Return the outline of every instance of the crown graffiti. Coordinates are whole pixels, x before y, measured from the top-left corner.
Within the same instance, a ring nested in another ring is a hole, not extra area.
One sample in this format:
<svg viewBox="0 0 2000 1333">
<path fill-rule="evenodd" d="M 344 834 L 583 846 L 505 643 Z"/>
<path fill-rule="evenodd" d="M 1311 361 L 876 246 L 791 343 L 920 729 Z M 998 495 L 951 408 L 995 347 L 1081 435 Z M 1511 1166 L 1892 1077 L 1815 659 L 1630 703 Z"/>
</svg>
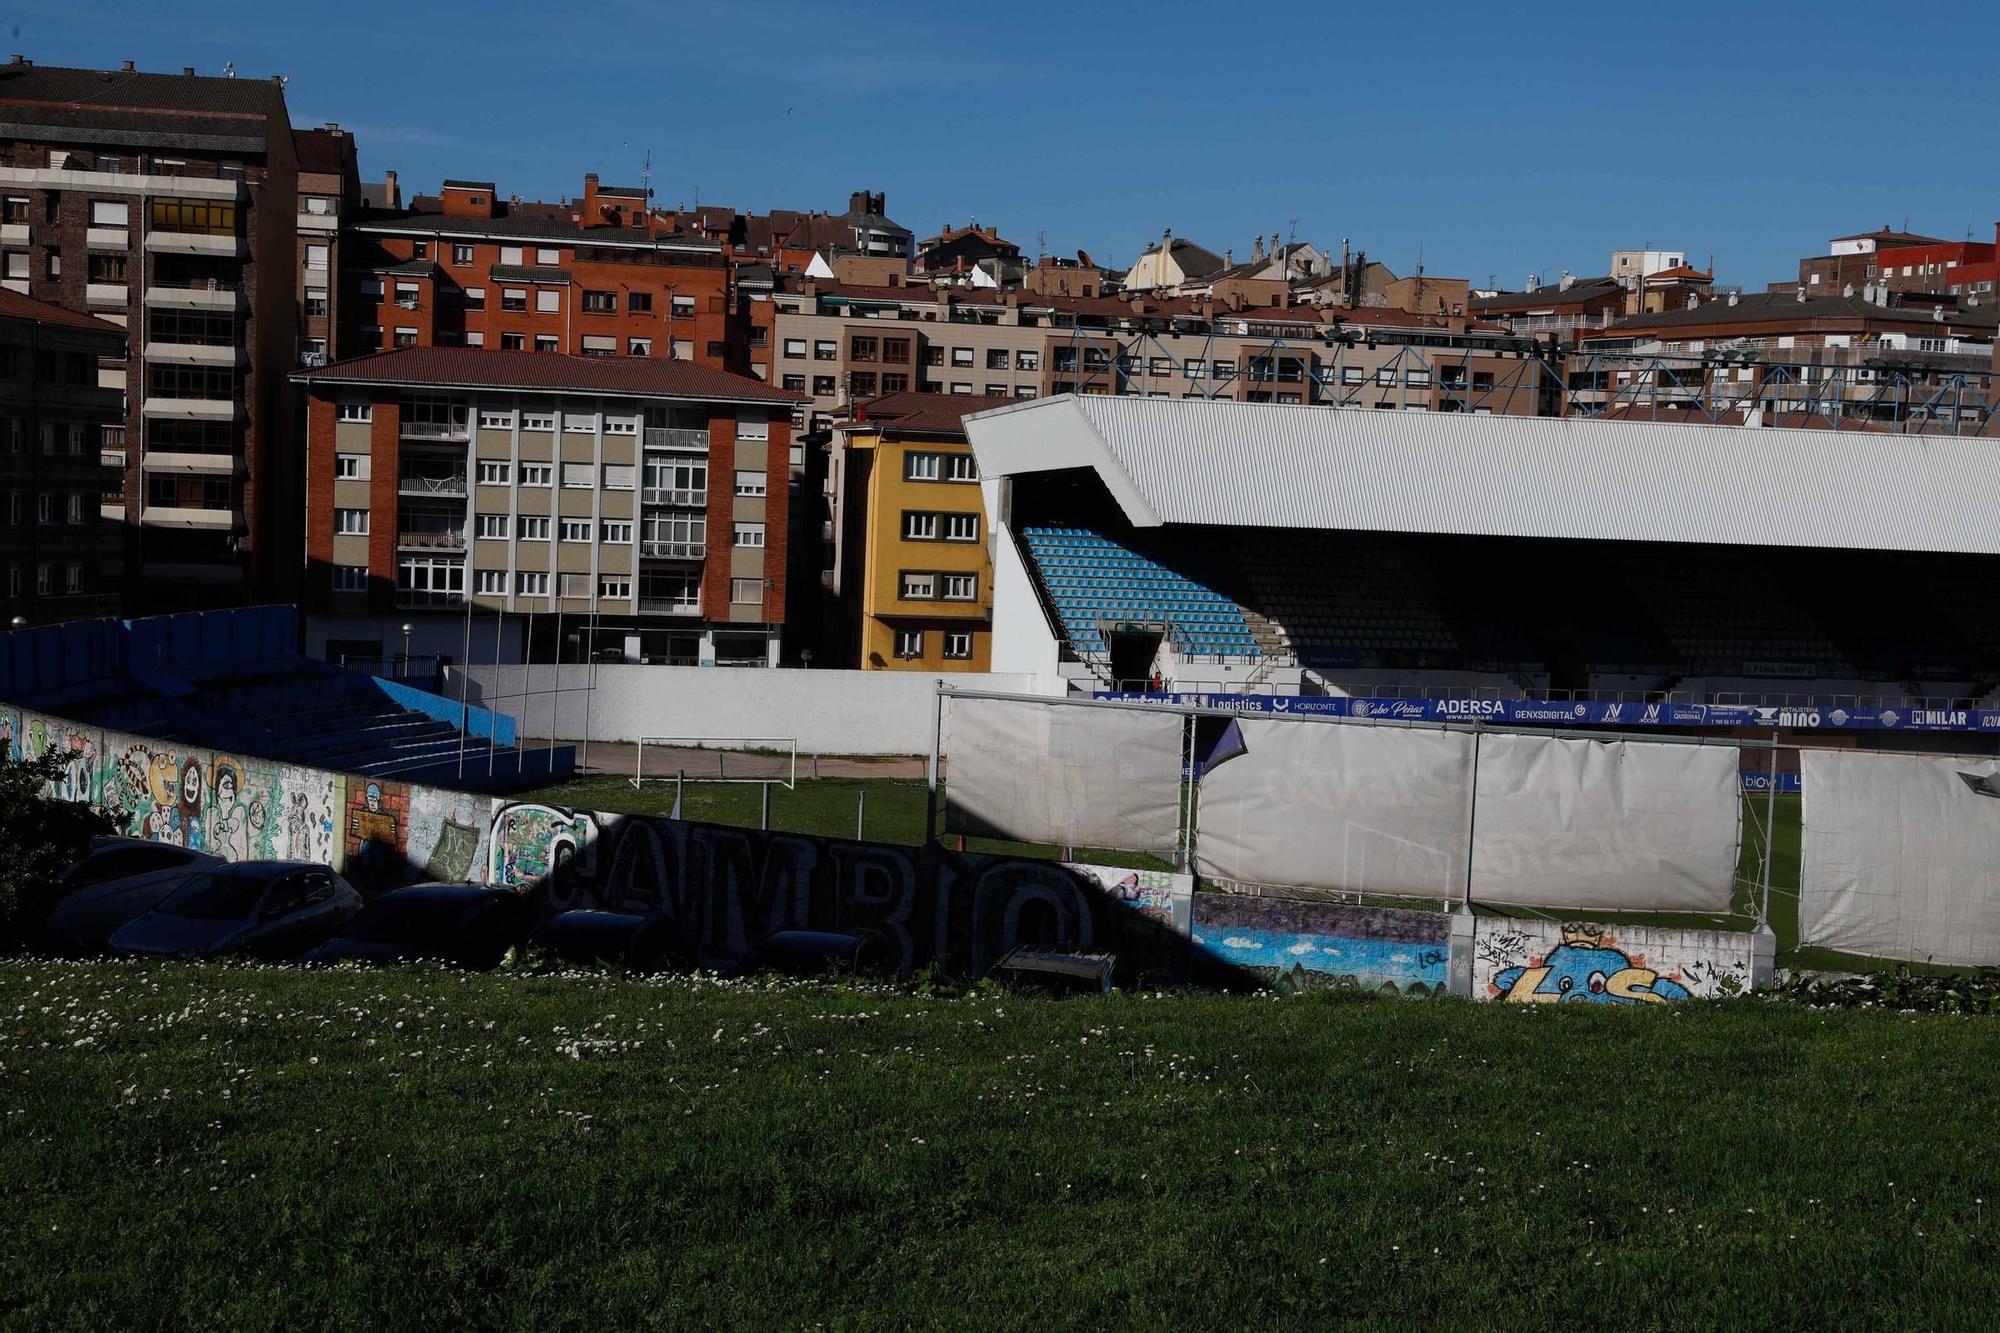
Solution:
<svg viewBox="0 0 2000 1333">
<path fill-rule="evenodd" d="M 1561 942 L 1566 945 L 1595 948 L 1603 947 L 1606 936 L 1605 931 L 1598 925 L 1566 925 L 1560 928 Z"/>
</svg>

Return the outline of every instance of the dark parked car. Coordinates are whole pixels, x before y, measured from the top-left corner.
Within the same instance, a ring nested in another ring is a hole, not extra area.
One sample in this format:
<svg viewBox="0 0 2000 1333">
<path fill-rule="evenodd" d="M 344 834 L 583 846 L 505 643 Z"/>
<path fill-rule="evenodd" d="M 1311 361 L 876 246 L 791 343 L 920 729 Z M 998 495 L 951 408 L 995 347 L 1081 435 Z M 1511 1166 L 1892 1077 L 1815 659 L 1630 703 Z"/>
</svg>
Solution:
<svg viewBox="0 0 2000 1333">
<path fill-rule="evenodd" d="M 561 913 L 545 921 L 534 933 L 530 946 L 544 950 L 568 963 L 587 966 L 605 964 L 637 972 L 681 970 L 687 961 L 681 956 L 676 925 L 671 917 L 585 908 Z"/>
<path fill-rule="evenodd" d="M 223 859 L 197 850 L 121 836 L 95 837 L 86 855 L 65 871 L 58 885 L 59 898 L 45 922 L 44 943 L 58 952 L 97 952 L 104 949 L 113 931 L 156 906 L 189 875 L 226 864 Z"/>
<path fill-rule="evenodd" d="M 239 953 L 272 960 L 291 958 L 333 935 L 362 908 L 360 895 L 329 867 L 308 862 L 242 861 L 213 868 L 189 877 L 156 907 L 112 933 L 109 943 L 114 952 L 196 958 Z"/>
<path fill-rule="evenodd" d="M 533 923 L 533 904 L 517 890 L 466 883 L 429 883 L 392 890 L 370 901 L 329 940 L 308 951 L 300 961 L 330 964 L 347 961 L 382 963 L 435 960 L 481 971 L 497 966 L 509 951 L 524 940 Z"/>
<path fill-rule="evenodd" d="M 742 977 L 768 972 L 794 977 L 808 977 L 834 974 L 884 974 L 894 970 L 893 955 L 887 940 L 877 932 L 865 929 L 857 931 L 786 930 L 772 933 L 750 949 L 730 973 Z"/>
</svg>

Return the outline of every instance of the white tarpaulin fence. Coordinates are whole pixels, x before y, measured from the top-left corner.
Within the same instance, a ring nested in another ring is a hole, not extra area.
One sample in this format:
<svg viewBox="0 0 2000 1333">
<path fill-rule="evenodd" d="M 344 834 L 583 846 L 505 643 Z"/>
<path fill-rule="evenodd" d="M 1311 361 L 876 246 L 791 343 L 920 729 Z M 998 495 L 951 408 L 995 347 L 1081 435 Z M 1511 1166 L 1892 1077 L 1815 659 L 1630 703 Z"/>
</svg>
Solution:
<svg viewBox="0 0 2000 1333">
<path fill-rule="evenodd" d="M 1391 896 L 1455 898 L 1463 889 L 1473 735 L 1464 731 L 1422 730 L 1241 718 L 1244 753 L 1217 766 L 1202 780 L 1197 864 L 1205 875 L 1242 882 L 1307 887 Z"/>
<path fill-rule="evenodd" d="M 1179 838 L 1186 719 L 1181 713 L 974 696 L 951 696 L 942 726 L 949 765 L 945 789 L 948 832 L 1074 847 L 1123 849 L 1173 854 Z"/>
<path fill-rule="evenodd" d="M 1478 758 L 1470 895 L 1473 901 L 1560 909 L 1730 912 L 1742 833 L 1739 752 L 1733 747 L 1493 733 L 1482 736 Z"/>
<path fill-rule="evenodd" d="M 1960 965 L 2000 963 L 2000 795 L 2000 766 L 1991 760 L 1947 759 L 1810 749 L 1801 752 L 1803 815 L 1800 918 L 1801 943 L 1879 957 Z"/>
</svg>

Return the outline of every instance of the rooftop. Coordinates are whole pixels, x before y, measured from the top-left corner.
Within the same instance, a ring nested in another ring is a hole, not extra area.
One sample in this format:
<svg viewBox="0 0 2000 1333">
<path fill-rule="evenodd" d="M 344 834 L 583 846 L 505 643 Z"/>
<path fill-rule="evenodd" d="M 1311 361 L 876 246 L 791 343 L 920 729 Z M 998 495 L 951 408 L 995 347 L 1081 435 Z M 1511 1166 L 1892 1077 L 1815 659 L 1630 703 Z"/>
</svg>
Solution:
<svg viewBox="0 0 2000 1333">
<path fill-rule="evenodd" d="M 1885 306 L 1858 296 L 1832 296 L 1799 301 L 1792 292 L 1767 292 L 1739 295 L 1733 305 L 1726 298 L 1708 301 L 1691 310 L 1684 308 L 1626 317 L 1613 322 L 1604 332 L 1609 335 L 1642 330 L 1704 327 L 1721 324 L 1803 323 L 1833 320 L 1852 324 L 1918 326 L 1941 331 L 1960 330 L 1991 338 L 2000 319 L 2000 310 L 1977 307 L 1947 312 L 1942 322 L 1934 318 L 1929 307 Z"/>
<path fill-rule="evenodd" d="M 1475 298 L 1469 302 L 1469 311 L 1476 314 L 1512 313 L 1621 298 L 1626 290 L 1617 279 L 1604 276 L 1574 280 L 1566 290 L 1559 283 L 1545 285 L 1533 291 L 1501 293 L 1491 297 Z"/>
<path fill-rule="evenodd" d="M 50 106 L 88 107 L 136 111 L 264 118 L 285 113 L 283 88 L 276 80 L 52 67 L 24 63 L 0 65 L 0 103 L 38 103 Z"/>
<path fill-rule="evenodd" d="M 0 288 L 0 319 L 24 320 L 40 324 L 115 335 L 123 339 L 127 330 L 105 320 L 16 292 L 10 289 Z"/>
<path fill-rule="evenodd" d="M 685 233 L 651 232 L 643 227 L 585 226 L 573 220 L 565 208 L 561 218 L 529 216 L 517 211 L 491 218 L 452 216 L 434 212 L 412 212 L 397 216 L 375 216 L 355 223 L 354 231 L 379 235 L 459 236 L 552 241 L 568 244 L 610 245 L 719 254 L 718 244 Z"/>
<path fill-rule="evenodd" d="M 1003 396 L 978 396 L 907 392 L 889 395 L 857 404 L 853 421 L 845 424 L 851 429 L 869 426 L 930 435 L 945 435 L 964 438 L 964 417 L 974 413 L 1011 405 L 1018 400 Z"/>
<path fill-rule="evenodd" d="M 313 385 L 359 384 L 439 388 L 481 388 L 786 405 L 804 400 L 801 395 L 784 392 L 756 379 L 683 361 L 646 358 L 588 357 L 554 353 L 514 352 L 465 347 L 412 347 L 379 352 L 294 374 L 294 380 Z"/>
</svg>

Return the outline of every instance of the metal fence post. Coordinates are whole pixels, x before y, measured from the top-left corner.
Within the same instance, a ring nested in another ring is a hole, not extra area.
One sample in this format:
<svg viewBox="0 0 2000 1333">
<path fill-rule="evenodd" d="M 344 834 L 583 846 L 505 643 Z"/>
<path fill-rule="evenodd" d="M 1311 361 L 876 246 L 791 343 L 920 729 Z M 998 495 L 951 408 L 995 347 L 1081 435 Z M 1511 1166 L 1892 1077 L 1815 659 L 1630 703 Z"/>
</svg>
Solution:
<svg viewBox="0 0 2000 1333">
<path fill-rule="evenodd" d="M 856 841 L 864 841 L 866 792 L 865 788 L 857 791 Z"/>
<path fill-rule="evenodd" d="M 770 827 L 771 782 L 765 781 L 760 784 L 761 794 L 760 829 L 767 832 Z"/>
</svg>

